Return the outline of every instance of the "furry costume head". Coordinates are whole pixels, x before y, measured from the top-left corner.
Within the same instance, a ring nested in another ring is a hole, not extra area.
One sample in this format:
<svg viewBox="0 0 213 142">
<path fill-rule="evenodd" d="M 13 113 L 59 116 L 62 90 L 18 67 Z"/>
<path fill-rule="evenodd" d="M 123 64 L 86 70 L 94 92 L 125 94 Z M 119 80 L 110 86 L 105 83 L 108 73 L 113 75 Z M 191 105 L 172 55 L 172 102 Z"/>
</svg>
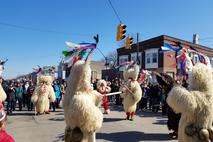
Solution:
<svg viewBox="0 0 213 142">
<path fill-rule="evenodd" d="M 69 79 L 68 84 L 72 86 L 73 91 L 79 91 L 84 90 L 84 91 L 92 89 L 91 88 L 91 82 L 90 84 L 91 78 L 91 69 L 89 64 L 87 60 L 86 62 L 84 61 L 80 60 L 76 62 L 73 66 L 71 70 L 70 76 Z"/>
<path fill-rule="evenodd" d="M 50 76 L 40 76 L 38 80 L 38 83 L 41 84 L 51 85 L 52 81 L 52 77 Z"/>
<path fill-rule="evenodd" d="M 38 78 L 37 89 L 39 92 L 40 93 L 46 93 L 48 91 L 48 87 L 51 86 L 52 81 L 52 77 L 50 76 L 41 76 Z"/>
<path fill-rule="evenodd" d="M 123 77 L 124 75 L 124 80 L 127 81 L 128 79 L 137 80 L 138 78 L 139 70 L 139 66 L 136 64 L 132 64 L 130 65 L 126 65 L 124 70 Z"/>
<path fill-rule="evenodd" d="M 40 92 L 43 93 L 47 92 L 48 88 L 47 90 L 47 86 L 50 86 L 52 82 L 52 77 L 50 76 L 40 76 L 38 80 L 38 87 L 40 87 Z"/>
<path fill-rule="evenodd" d="M 188 86 L 190 90 L 209 91 L 207 90 L 213 89 L 212 87 L 213 81 L 212 71 L 209 67 L 204 64 L 200 63 L 198 63 L 191 69 L 193 70 L 189 73 L 189 77 L 188 80 L 189 86 Z"/>
<path fill-rule="evenodd" d="M 100 88 L 102 86 L 107 86 L 107 84 L 105 80 L 98 80 L 97 84 L 97 88 Z"/>
<path fill-rule="evenodd" d="M 109 93 L 111 90 L 112 89 L 108 86 L 106 81 L 104 80 L 99 80 L 97 83 L 97 90 L 101 93 Z"/>
<path fill-rule="evenodd" d="M 2 73 L 4 69 L 4 64 L 9 60 L 7 59 L 4 61 L 0 60 L 0 78 L 2 75 Z"/>
</svg>

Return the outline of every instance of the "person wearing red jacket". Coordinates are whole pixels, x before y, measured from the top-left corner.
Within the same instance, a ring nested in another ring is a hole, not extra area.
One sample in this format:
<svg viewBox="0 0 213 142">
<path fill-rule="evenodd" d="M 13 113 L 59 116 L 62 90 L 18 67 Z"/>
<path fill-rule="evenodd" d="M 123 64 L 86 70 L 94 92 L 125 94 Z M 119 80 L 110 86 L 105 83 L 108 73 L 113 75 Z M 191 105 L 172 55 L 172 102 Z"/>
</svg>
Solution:
<svg viewBox="0 0 213 142">
<path fill-rule="evenodd" d="M 10 135 L 6 133 L 5 129 L 7 120 L 7 116 L 4 110 L 4 108 L 2 102 L 0 102 L 0 142 L 15 142 L 15 141 L 12 137 L 11 135 L 10 137 Z"/>
</svg>

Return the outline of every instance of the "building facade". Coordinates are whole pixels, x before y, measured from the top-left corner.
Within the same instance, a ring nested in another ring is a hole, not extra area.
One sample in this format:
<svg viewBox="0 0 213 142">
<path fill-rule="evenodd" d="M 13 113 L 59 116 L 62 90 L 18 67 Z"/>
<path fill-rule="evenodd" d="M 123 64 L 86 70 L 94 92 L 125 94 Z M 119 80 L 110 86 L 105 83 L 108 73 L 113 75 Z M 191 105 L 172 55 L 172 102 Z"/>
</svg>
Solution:
<svg viewBox="0 0 213 142">
<path fill-rule="evenodd" d="M 139 49 L 137 49 L 137 45 L 133 44 L 131 49 L 126 49 L 125 47 L 119 48 L 117 50 L 118 58 L 117 56 L 118 65 L 124 62 L 132 60 L 136 61 L 138 56 L 140 63 L 140 67 L 141 69 L 150 70 L 154 71 L 167 73 L 173 77 L 176 77 L 178 68 L 178 66 L 174 66 L 177 62 L 174 51 L 169 51 L 165 53 L 161 53 L 158 51 L 161 51 L 161 46 L 163 46 L 165 42 L 166 43 L 173 45 L 179 43 L 185 48 L 189 48 L 197 51 L 209 57 L 209 58 L 212 64 L 213 62 L 213 49 L 208 47 L 197 44 L 180 39 L 165 35 L 162 35 L 157 37 L 143 41 L 139 43 Z M 200 60 L 198 60 L 198 55 L 193 55 L 193 59 L 194 63 L 196 63 Z M 120 71 L 124 70 L 120 67 Z"/>
<path fill-rule="evenodd" d="M 90 61 L 91 73 L 91 82 L 95 82 L 97 79 L 101 79 L 102 77 L 102 71 L 105 67 L 105 63 L 102 61 Z M 61 75 L 59 76 L 62 77 L 64 76 L 65 78 L 62 78 L 65 79 L 66 80 L 69 76 L 71 68 L 72 67 L 68 67 L 68 63 L 64 63 L 61 65 L 59 66 L 63 66 L 58 68 L 62 68 L 60 70 L 61 73 L 57 73 Z M 63 79 L 61 78 L 57 78 L 60 80 L 60 79 Z"/>
</svg>

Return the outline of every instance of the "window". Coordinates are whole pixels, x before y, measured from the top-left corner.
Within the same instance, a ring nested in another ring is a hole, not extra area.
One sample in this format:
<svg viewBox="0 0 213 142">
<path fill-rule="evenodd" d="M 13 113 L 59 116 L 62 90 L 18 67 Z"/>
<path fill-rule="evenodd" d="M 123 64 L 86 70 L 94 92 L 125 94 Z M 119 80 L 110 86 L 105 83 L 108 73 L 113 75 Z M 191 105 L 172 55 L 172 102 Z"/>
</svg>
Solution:
<svg viewBox="0 0 213 142">
<path fill-rule="evenodd" d="M 195 65 L 198 61 L 198 55 L 194 55 L 194 63 Z"/>
<path fill-rule="evenodd" d="M 157 63 L 157 53 L 152 53 L 152 63 Z"/>
<path fill-rule="evenodd" d="M 137 59 L 137 54 L 131 54 L 131 61 L 136 61 Z"/>
<path fill-rule="evenodd" d="M 213 58 L 209 58 L 212 59 L 210 61 L 213 68 Z"/>
<path fill-rule="evenodd" d="M 137 53 L 133 52 L 135 53 L 131 53 L 131 61 L 137 61 Z M 140 63 L 141 65 L 142 57 L 142 53 L 140 52 L 139 51 L 138 56 Z"/>
<path fill-rule="evenodd" d="M 119 65 L 123 63 L 128 61 L 128 55 L 123 55 L 125 56 L 120 56 L 119 59 Z"/>
<path fill-rule="evenodd" d="M 149 63 L 147 64 L 151 63 L 151 53 L 147 53 L 146 58 L 146 63 Z"/>
<path fill-rule="evenodd" d="M 128 61 L 128 55 L 121 55 L 123 56 L 119 56 L 119 65 L 121 65 L 123 63 Z M 123 71 L 124 69 L 124 67 L 120 67 L 119 70 L 119 71 Z"/>
<path fill-rule="evenodd" d="M 160 49 L 156 48 L 150 48 L 152 49 L 147 49 L 145 52 L 145 62 L 146 60 L 145 64 L 145 68 L 147 69 L 154 68 L 158 68 L 158 50 Z"/>
</svg>

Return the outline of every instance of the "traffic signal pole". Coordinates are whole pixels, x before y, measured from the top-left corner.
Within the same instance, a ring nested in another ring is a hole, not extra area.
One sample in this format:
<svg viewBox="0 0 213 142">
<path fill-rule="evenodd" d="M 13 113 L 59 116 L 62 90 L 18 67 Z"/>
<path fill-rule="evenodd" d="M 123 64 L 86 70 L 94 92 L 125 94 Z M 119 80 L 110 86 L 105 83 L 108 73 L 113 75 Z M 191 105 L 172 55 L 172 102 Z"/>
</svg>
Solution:
<svg viewBox="0 0 213 142">
<path fill-rule="evenodd" d="M 98 49 L 99 52 L 101 53 L 105 60 L 105 63 L 106 71 L 109 64 L 108 63 L 108 59 L 98 47 L 95 48 Z M 98 44 L 99 40 L 99 35 L 97 33 L 97 35 L 93 37 L 96 43 L 96 46 Z"/>
<path fill-rule="evenodd" d="M 140 64 L 139 55 L 139 33 L 137 33 L 137 64 Z"/>
</svg>

